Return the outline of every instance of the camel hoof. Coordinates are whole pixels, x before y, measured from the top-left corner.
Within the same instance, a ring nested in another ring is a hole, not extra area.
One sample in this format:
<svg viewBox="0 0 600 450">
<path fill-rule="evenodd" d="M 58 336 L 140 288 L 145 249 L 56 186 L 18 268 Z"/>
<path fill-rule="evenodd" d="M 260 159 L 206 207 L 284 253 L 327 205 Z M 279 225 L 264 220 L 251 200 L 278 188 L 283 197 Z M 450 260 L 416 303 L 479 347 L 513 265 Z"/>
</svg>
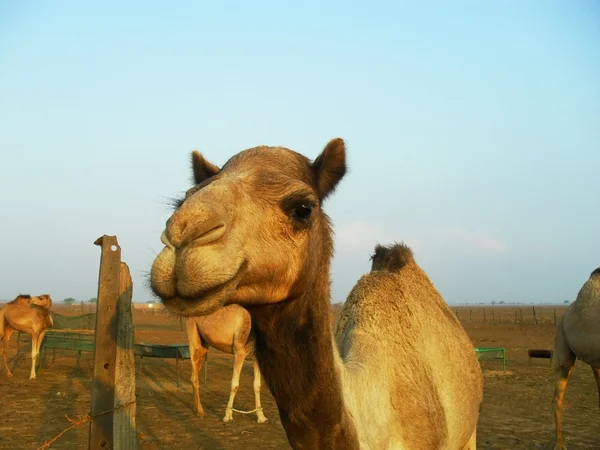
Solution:
<svg viewBox="0 0 600 450">
<path fill-rule="evenodd" d="M 262 424 L 270 422 L 268 421 L 270 420 L 265 417 L 261 418 L 259 418 L 257 419 L 257 423 Z"/>
<path fill-rule="evenodd" d="M 6 374 L 7 378 L 13 378 L 13 374 L 11 372 L 7 372 Z"/>
<path fill-rule="evenodd" d="M 36 378 L 36 376 L 35 375 L 31 375 L 29 378 L 29 380 L 35 380 Z"/>
<path fill-rule="evenodd" d="M 197 411 L 196 414 L 199 418 L 203 418 L 205 415 L 204 411 L 200 410 L 201 411 Z"/>
</svg>

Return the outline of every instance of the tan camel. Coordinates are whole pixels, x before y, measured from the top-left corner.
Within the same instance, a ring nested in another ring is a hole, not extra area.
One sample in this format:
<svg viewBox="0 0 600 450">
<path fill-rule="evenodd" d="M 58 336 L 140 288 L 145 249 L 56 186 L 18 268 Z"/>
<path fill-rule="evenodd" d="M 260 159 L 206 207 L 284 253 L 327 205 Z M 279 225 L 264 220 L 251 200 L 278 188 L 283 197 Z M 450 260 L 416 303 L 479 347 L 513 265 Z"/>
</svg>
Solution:
<svg viewBox="0 0 600 450">
<path fill-rule="evenodd" d="M 169 219 L 161 239 L 165 246 L 152 265 L 151 287 L 170 311 L 185 316 L 205 315 L 228 303 L 241 304 L 251 312 L 257 357 L 262 374 L 275 399 L 290 445 L 296 449 L 475 449 L 476 427 L 482 395 L 482 376 L 471 342 L 432 284 L 405 247 L 379 248 L 374 258 L 374 271 L 360 279 L 344 306 L 335 343 L 330 318 L 330 264 L 333 252 L 332 229 L 322 206 L 346 172 L 345 144 L 341 139 L 331 140 L 313 163 L 297 152 L 281 147 L 256 147 L 233 156 L 221 169 L 205 160 L 199 152 L 191 154 L 195 184 Z"/>
<path fill-rule="evenodd" d="M 195 406 L 198 416 L 203 417 L 204 413 L 200 399 L 198 373 L 209 348 L 212 347 L 222 352 L 234 355 L 234 364 L 230 395 L 223 421 L 228 422 L 233 420 L 233 409 L 234 399 L 239 387 L 240 374 L 246 357 L 254 354 L 254 338 L 251 332 L 251 318 L 249 312 L 241 306 L 233 304 L 219 309 L 208 315 L 187 318 L 187 331 L 192 367 L 191 381 L 193 386 Z M 254 358 L 253 366 L 254 372 L 254 384 L 255 404 L 258 423 L 265 423 L 269 421 L 264 415 L 260 400 L 261 376 L 256 358 Z"/>
<path fill-rule="evenodd" d="M 562 434 L 562 421 L 564 394 L 569 379 L 571 375 L 577 358 L 591 366 L 596 381 L 600 398 L 600 267 L 593 271 L 578 293 L 576 300 L 570 304 L 557 324 L 553 356 L 554 376 L 555 380 L 554 403 L 556 440 L 555 449 L 566 449 Z"/>
<path fill-rule="evenodd" d="M 7 350 L 10 339 L 14 330 L 27 333 L 32 336 L 31 343 L 31 351 L 32 365 L 29 379 L 36 379 L 36 366 L 39 355 L 41 344 L 48 328 L 53 326 L 53 321 L 49 312 L 52 302 L 50 295 L 45 295 L 47 294 L 33 297 L 29 295 L 20 295 L 12 301 L 6 304 L 4 308 L 0 310 L 0 341 L 2 341 L 2 346 L 1 351 L 3 358 L 7 377 L 13 377 L 7 363 Z"/>
</svg>

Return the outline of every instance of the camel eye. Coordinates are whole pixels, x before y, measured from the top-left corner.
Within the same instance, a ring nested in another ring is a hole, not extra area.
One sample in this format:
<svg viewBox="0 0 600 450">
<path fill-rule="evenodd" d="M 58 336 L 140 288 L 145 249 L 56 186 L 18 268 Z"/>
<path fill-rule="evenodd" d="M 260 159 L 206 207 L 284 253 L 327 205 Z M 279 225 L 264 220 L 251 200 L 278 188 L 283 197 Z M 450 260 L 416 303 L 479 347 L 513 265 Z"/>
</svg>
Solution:
<svg viewBox="0 0 600 450">
<path fill-rule="evenodd" d="M 310 216 L 312 212 L 312 207 L 308 205 L 302 205 L 298 206 L 294 211 L 294 216 L 299 219 L 302 220 L 307 220 Z"/>
</svg>

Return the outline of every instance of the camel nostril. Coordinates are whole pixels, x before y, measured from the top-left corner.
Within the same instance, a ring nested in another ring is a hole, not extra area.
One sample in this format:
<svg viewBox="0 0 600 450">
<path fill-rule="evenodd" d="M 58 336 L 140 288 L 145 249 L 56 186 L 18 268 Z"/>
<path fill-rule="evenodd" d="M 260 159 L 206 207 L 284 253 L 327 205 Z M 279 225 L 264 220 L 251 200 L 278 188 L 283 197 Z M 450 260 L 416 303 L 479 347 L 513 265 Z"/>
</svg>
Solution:
<svg viewBox="0 0 600 450">
<path fill-rule="evenodd" d="M 161 242 L 167 247 L 172 250 L 180 249 L 187 245 L 191 244 L 195 247 L 208 244 L 221 238 L 226 232 L 226 224 L 220 220 L 201 220 L 196 222 L 189 220 L 184 221 L 175 221 L 171 222 L 170 227 L 164 231 L 161 237 Z"/>
<path fill-rule="evenodd" d="M 188 243 L 194 246 L 200 246 L 208 244 L 213 242 L 219 239 L 224 235 L 226 231 L 226 227 L 224 223 L 219 223 L 210 228 L 206 227 L 204 233 L 195 233 L 191 235 L 191 238 L 186 244 Z"/>
</svg>

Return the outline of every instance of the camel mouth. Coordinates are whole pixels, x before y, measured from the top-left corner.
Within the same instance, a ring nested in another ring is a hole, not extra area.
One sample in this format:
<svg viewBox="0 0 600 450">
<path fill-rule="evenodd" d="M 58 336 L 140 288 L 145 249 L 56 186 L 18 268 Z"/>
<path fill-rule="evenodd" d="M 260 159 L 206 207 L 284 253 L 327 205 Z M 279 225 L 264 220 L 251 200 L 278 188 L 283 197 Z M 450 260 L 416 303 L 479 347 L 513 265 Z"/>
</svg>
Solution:
<svg viewBox="0 0 600 450">
<path fill-rule="evenodd" d="M 176 315 L 181 316 L 198 316 L 210 314 L 223 306 L 225 306 L 233 295 L 244 274 L 247 265 L 244 260 L 237 269 L 234 275 L 211 286 L 202 286 L 195 290 L 186 289 L 184 290 L 178 289 L 176 277 L 174 273 L 166 274 L 171 279 L 157 279 L 156 273 L 160 275 L 160 271 L 155 273 L 155 269 L 152 270 L 150 287 L 152 291 L 161 301 L 167 310 Z"/>
</svg>

